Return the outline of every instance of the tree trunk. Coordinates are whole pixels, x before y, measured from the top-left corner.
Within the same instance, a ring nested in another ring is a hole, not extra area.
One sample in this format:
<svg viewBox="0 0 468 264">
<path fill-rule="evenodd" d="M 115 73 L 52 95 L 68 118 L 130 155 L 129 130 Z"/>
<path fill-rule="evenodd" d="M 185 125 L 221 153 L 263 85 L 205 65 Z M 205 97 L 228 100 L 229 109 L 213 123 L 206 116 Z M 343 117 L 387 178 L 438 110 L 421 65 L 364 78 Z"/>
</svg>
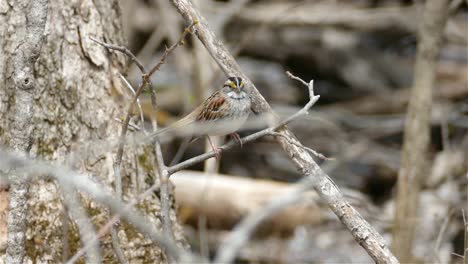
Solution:
<svg viewBox="0 0 468 264">
<path fill-rule="evenodd" d="M 96 179 L 112 188 L 113 180 L 112 164 L 115 153 L 106 152 L 106 148 L 98 148 L 96 142 L 115 140 L 118 136 L 120 124 L 113 119 L 122 117 L 126 104 L 131 96 L 121 83 L 116 74 L 125 68 L 125 58 L 120 54 L 110 54 L 107 50 L 89 40 L 89 36 L 115 44 L 125 45 L 121 22 L 121 11 L 117 0 L 72 1 L 58 0 L 50 1 L 44 42 L 39 58 L 34 67 L 37 84 L 34 94 L 32 141 L 31 156 L 66 164 L 81 172 L 91 175 Z M 25 261 L 58 263 L 71 256 L 84 245 L 80 244 L 79 234 L 75 225 L 65 228 L 68 217 L 61 217 L 66 211 L 63 205 L 61 191 L 56 182 L 49 180 L 39 180 L 31 183 L 29 191 L 28 202 Z M 0 47 L 2 51 L 0 58 L 0 145 L 9 145 L 11 138 L 15 91 L 12 81 L 11 59 L 15 50 L 10 40 L 18 20 L 12 11 L 16 2 L 0 0 Z M 148 187 L 143 184 L 148 176 L 154 177 L 155 170 L 151 148 L 138 148 L 126 147 L 122 167 L 124 199 L 129 199 Z M 127 259 L 131 262 L 138 260 L 148 264 L 165 260 L 163 252 L 129 225 L 122 221 L 118 232 L 121 245 Z M 97 230 L 108 221 L 107 210 L 86 197 L 82 197 L 82 203 Z M 159 227 L 159 199 L 155 196 L 137 205 L 147 215 L 148 221 Z M 115 256 L 110 241 L 110 235 L 106 235 L 99 243 L 104 262 L 115 261 Z M 183 242 L 181 229 L 175 220 L 175 214 L 172 209 L 171 215 L 175 237 L 179 242 Z M 5 245 L 0 243 L 0 261 L 5 256 Z M 62 245 L 68 244 L 68 248 Z"/>
</svg>

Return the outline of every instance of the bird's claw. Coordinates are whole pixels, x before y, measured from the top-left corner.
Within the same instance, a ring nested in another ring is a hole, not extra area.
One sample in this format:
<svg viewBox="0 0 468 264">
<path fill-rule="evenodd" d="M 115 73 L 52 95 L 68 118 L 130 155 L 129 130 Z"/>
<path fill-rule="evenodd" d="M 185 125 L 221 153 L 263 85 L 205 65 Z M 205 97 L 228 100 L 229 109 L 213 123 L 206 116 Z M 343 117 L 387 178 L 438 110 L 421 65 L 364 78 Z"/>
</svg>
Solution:
<svg viewBox="0 0 468 264">
<path fill-rule="evenodd" d="M 230 135 L 233 140 L 237 141 L 240 145 L 242 148 L 243 144 L 242 139 L 240 138 L 239 134 L 235 133 L 231 133 Z"/>
</svg>

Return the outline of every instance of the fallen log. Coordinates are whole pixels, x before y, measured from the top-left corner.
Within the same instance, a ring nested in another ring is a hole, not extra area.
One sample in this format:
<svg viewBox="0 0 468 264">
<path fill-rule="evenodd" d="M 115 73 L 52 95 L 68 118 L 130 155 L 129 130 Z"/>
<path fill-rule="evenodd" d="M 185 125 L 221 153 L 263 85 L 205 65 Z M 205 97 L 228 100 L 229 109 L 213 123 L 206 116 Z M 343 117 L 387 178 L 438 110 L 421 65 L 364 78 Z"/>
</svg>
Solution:
<svg viewBox="0 0 468 264">
<path fill-rule="evenodd" d="M 171 180 L 175 187 L 175 196 L 179 209 L 179 218 L 181 222 L 197 227 L 200 215 L 206 217 L 208 227 L 215 229 L 230 229 L 245 216 L 262 208 L 273 198 L 294 190 L 295 184 L 286 183 L 268 180 L 263 180 L 216 174 L 210 174 L 194 171 L 180 171 L 172 176 Z M 319 202 L 318 196 L 313 190 L 303 193 L 303 199 L 298 203 L 286 208 L 273 216 L 266 222 L 261 225 L 259 233 L 267 233 L 286 234 L 294 231 L 296 227 L 306 225 L 317 225 L 332 220 L 336 220 L 335 216 L 331 214 L 326 206 Z M 346 197 L 359 207 L 369 206 L 370 202 L 362 194 L 346 190 Z M 369 214 L 364 211 L 364 215 Z"/>
</svg>

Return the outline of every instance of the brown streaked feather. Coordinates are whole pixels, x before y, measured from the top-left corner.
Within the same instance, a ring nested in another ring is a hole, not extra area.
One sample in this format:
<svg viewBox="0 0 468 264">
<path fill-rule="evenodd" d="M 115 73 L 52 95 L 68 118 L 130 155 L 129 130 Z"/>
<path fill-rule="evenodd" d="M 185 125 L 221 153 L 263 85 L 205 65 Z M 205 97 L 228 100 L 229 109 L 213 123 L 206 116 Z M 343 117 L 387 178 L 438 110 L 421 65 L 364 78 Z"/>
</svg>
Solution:
<svg viewBox="0 0 468 264">
<path fill-rule="evenodd" d="M 153 133 L 152 136 L 156 136 L 171 131 L 176 131 L 193 123 L 198 122 L 209 121 L 213 121 L 221 118 L 221 114 L 220 110 L 227 107 L 225 98 L 219 95 L 219 90 L 209 97 L 196 109 L 191 113 L 182 119 L 173 124 L 168 127 L 159 130 Z"/>
<path fill-rule="evenodd" d="M 225 107 L 226 100 L 223 96 L 219 96 L 219 91 L 213 94 L 208 98 L 205 100 L 201 107 L 201 111 L 199 113 L 196 117 L 197 122 L 198 121 L 212 121 L 217 119 L 220 118 L 220 114 L 219 110 Z"/>
</svg>

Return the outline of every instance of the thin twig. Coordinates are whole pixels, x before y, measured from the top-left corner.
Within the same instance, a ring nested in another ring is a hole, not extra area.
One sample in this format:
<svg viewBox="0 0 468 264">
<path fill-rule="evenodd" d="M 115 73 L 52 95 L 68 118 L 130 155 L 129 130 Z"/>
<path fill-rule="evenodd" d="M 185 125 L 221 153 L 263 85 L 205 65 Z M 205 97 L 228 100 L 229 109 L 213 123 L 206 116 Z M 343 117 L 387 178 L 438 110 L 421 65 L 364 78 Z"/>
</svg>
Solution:
<svg viewBox="0 0 468 264">
<path fill-rule="evenodd" d="M 143 133 L 147 134 L 144 128 L 144 117 L 142 108 L 140 102 L 139 98 L 137 98 L 137 104 L 139 111 L 140 117 L 140 121 Z M 135 89 L 133 87 L 128 81 L 122 74 L 119 73 L 117 74 L 125 84 L 127 88 L 131 91 L 134 96 L 136 95 Z"/>
<path fill-rule="evenodd" d="M 135 57 L 146 58 L 147 63 L 148 62 L 152 55 L 152 52 L 158 47 L 165 37 L 164 30 L 160 25 L 156 26 L 148 39 Z M 145 61 L 145 59 L 142 60 Z"/>
<path fill-rule="evenodd" d="M 59 181 L 61 189 L 63 190 L 63 195 L 64 201 L 74 221 L 78 227 L 80 238 L 82 245 L 88 245 L 88 249 L 87 260 L 88 263 L 101 263 L 101 255 L 99 249 L 99 243 L 94 227 L 92 223 L 88 218 L 86 213 L 82 207 L 79 200 L 78 194 L 74 188 L 68 184 L 64 184 Z M 64 219 L 68 222 L 68 216 Z"/>
<path fill-rule="evenodd" d="M 176 163 L 180 162 L 180 161 L 188 148 L 190 144 L 191 138 L 185 138 L 180 145 L 172 159 L 170 163 L 169 162 L 169 166 L 175 165 Z"/>
<path fill-rule="evenodd" d="M 464 256 L 456 253 L 455 252 L 451 252 L 451 254 L 458 257 L 462 259 L 464 259 Z"/>
<path fill-rule="evenodd" d="M 180 86 L 184 91 L 182 112 L 188 112 L 186 108 L 191 106 L 191 96 L 193 95 L 193 91 L 191 91 L 191 87 L 194 83 L 190 81 L 192 71 L 189 69 L 192 67 L 191 63 L 187 63 L 187 61 L 191 61 L 192 59 L 188 52 L 189 48 L 181 48 L 174 56 L 174 61 L 176 72 Z M 175 43 L 179 42 L 179 30 L 180 26 L 183 22 L 178 18 L 178 14 L 167 0 L 152 0 L 153 4 L 158 8 L 158 16 L 162 22 L 158 24 L 162 28 L 169 43 Z"/>
<path fill-rule="evenodd" d="M 293 75 L 293 74 L 290 73 L 292 72 L 286 71 L 286 75 L 290 78 L 296 80 L 300 82 L 306 86 L 309 86 L 309 84 L 305 82 L 305 81 L 298 77 Z"/>
<path fill-rule="evenodd" d="M 454 211 L 451 208 L 446 217 L 445 217 L 440 229 L 436 240 L 434 244 L 434 249 L 432 254 L 432 259 L 430 258 L 429 257 L 428 262 L 441 263 L 441 261 L 437 253 L 438 252 L 442 241 L 443 235 L 444 235 L 452 217 Z"/>
<path fill-rule="evenodd" d="M 136 131 L 141 131 L 141 128 L 138 126 L 134 124 L 130 123 L 129 122 L 129 127 Z M 114 118 L 114 120 L 121 124 L 123 123 L 123 121 L 117 118 Z"/>
<path fill-rule="evenodd" d="M 61 259 L 62 257 L 62 263 L 66 263 L 64 262 L 69 258 L 70 250 L 69 240 L 68 238 L 70 234 L 70 222 L 68 214 L 68 210 L 66 206 L 67 205 L 65 205 L 62 212 L 62 217 L 61 221 L 62 227 L 62 243 L 63 241 L 62 248 L 62 254 Z"/>
<path fill-rule="evenodd" d="M 466 212 L 465 209 L 463 211 L 462 209 L 464 228 L 464 258 L 465 264 L 468 264 L 468 220 L 466 217 L 465 213 L 468 212 L 468 182 L 466 184 L 466 198 L 467 200 L 465 204 L 466 208 Z M 466 174 L 466 179 L 468 180 L 468 171 Z"/>
<path fill-rule="evenodd" d="M 131 61 L 141 70 L 143 71 L 144 67 L 143 65 L 133 53 L 125 47 L 121 46 L 112 45 L 101 41 L 96 39 L 93 37 L 89 37 L 90 39 L 91 40 L 97 43 L 102 46 L 106 47 L 107 49 L 119 51 L 119 52 L 123 53 L 129 57 L 130 57 Z"/>
<path fill-rule="evenodd" d="M 160 195 L 162 216 L 163 228 L 164 234 L 173 241 L 174 237 L 172 231 L 172 222 L 170 216 L 170 207 L 171 209 L 170 201 L 169 178 L 169 174 L 167 168 L 164 164 L 163 159 L 161 148 L 158 140 L 156 137 L 155 142 L 154 150 L 156 155 L 156 160 L 155 160 L 157 164 L 160 181 Z M 153 120 L 153 130 L 156 131 L 157 129 L 157 123 Z"/>
<path fill-rule="evenodd" d="M 120 239 L 119 241 L 117 226 L 116 228 L 115 223 L 111 228 L 110 233 L 111 231 L 111 240 L 112 246 L 115 252 L 117 260 L 122 264 L 127 264 L 129 263 L 124 253 L 120 244 Z"/>
<path fill-rule="evenodd" d="M 143 73 L 143 78 L 146 82 L 156 71 L 158 71 L 162 64 L 164 64 L 167 57 L 177 46 L 182 45 L 184 44 L 183 40 L 184 40 L 187 34 L 191 33 L 191 28 L 198 23 L 195 19 L 188 27 L 186 27 L 184 31 L 180 37 L 178 42 L 173 44 L 171 47 L 167 48 L 161 59 L 159 63 L 154 66 L 150 71 L 144 74 Z"/>
</svg>

